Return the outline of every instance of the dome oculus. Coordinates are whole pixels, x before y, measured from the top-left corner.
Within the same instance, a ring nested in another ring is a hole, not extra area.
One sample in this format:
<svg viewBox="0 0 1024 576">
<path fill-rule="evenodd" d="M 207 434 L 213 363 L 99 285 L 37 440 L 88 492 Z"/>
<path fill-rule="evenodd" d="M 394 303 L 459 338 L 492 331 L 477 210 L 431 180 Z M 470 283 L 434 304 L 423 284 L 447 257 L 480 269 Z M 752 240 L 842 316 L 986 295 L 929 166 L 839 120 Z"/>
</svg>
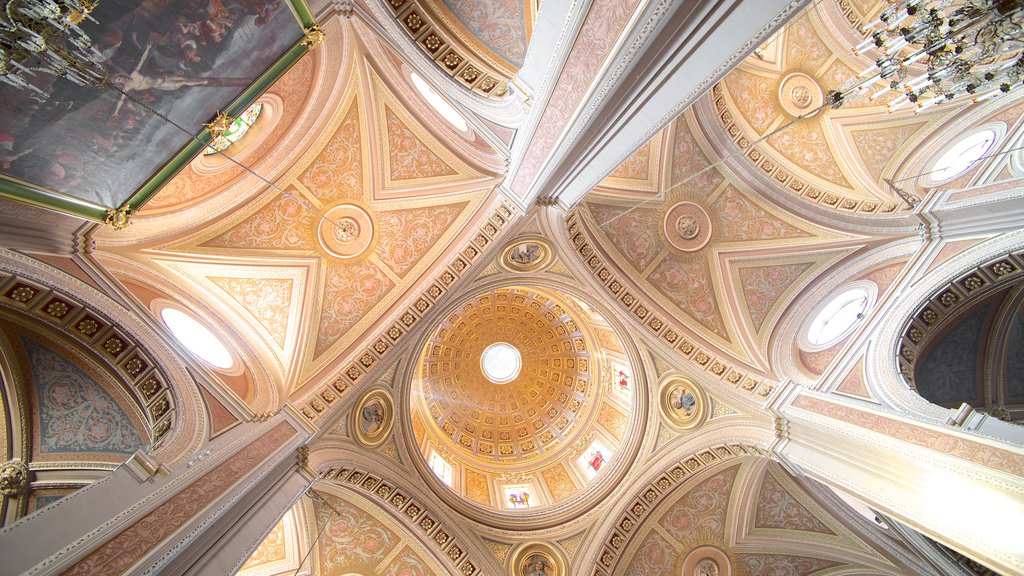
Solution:
<svg viewBox="0 0 1024 576">
<path fill-rule="evenodd" d="M 494 384 L 504 384 L 513 380 L 519 375 L 521 368 L 521 356 L 519 351 L 512 345 L 502 342 L 497 342 L 487 347 L 481 355 L 481 368 L 486 378 Z"/>
</svg>

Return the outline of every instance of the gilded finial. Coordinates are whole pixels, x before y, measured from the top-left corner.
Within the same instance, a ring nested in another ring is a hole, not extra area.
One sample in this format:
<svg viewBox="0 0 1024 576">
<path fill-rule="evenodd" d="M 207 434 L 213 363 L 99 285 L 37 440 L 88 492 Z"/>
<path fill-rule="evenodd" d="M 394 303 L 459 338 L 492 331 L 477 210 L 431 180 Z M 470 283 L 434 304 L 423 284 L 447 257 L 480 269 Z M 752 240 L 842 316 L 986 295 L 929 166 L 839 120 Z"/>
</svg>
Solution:
<svg viewBox="0 0 1024 576">
<path fill-rule="evenodd" d="M 104 223 L 111 226 L 116 230 L 122 230 L 131 224 L 131 218 L 133 215 L 133 210 L 129 207 L 123 207 L 119 209 L 108 209 L 105 218 Z"/>
<path fill-rule="evenodd" d="M 319 25 L 314 25 L 304 29 L 305 36 L 301 42 L 303 46 L 304 46 L 311 50 L 324 42 L 325 38 L 325 33 Z"/>
<path fill-rule="evenodd" d="M 217 115 L 209 122 L 204 125 L 207 130 L 213 139 L 219 138 L 228 131 L 234 119 L 228 115 L 218 111 Z"/>
</svg>

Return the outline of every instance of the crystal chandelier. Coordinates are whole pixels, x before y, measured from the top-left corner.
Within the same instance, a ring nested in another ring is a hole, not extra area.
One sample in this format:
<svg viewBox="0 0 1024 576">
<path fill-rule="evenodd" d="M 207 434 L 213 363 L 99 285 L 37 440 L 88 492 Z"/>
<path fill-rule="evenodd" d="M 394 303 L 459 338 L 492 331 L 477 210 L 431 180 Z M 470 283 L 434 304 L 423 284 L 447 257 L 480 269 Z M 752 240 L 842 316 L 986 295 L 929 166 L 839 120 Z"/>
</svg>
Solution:
<svg viewBox="0 0 1024 576">
<path fill-rule="evenodd" d="M 9 85 L 34 92 L 45 98 L 54 77 L 64 78 L 81 86 L 94 87 L 103 84 L 106 75 L 102 56 L 79 25 L 84 19 L 94 20 L 89 16 L 100 0 L 3 0 L 5 11 L 0 17 L 0 80 Z"/>
<path fill-rule="evenodd" d="M 890 112 L 912 105 L 916 113 L 961 96 L 973 95 L 976 103 L 1019 89 L 1024 81 L 1024 0 L 890 0 L 890 5 L 884 9 L 877 20 L 864 27 L 869 37 L 853 50 L 858 56 L 874 49 L 879 55 L 875 64 L 860 74 L 856 89 L 831 95 L 833 105 L 841 105 L 843 98 L 852 92 L 863 92 L 880 83 L 882 88 L 869 96 L 872 101 L 895 90 L 900 95 L 887 104 Z M 910 67 L 923 65 L 923 70 L 912 77 Z"/>
</svg>

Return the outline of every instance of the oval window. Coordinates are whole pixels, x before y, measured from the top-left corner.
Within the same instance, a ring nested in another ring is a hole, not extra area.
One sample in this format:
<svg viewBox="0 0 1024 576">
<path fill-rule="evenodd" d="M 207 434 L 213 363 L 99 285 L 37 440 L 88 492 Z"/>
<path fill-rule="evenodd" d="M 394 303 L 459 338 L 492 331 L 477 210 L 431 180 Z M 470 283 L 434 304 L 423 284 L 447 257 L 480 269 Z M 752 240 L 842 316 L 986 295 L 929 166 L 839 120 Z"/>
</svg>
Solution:
<svg viewBox="0 0 1024 576">
<path fill-rule="evenodd" d="M 977 165 L 978 161 L 984 157 L 992 148 L 998 138 L 997 131 L 991 128 L 977 131 L 963 138 L 948 149 L 935 161 L 927 178 L 934 183 L 939 183 L 949 181 L 964 174 Z"/>
<path fill-rule="evenodd" d="M 410 75 L 414 85 L 426 101 L 447 121 L 455 127 L 464 132 L 469 130 L 468 123 L 462 115 L 424 80 L 417 73 L 411 73 Z"/>
<path fill-rule="evenodd" d="M 231 354 L 221 341 L 208 329 L 190 316 L 176 309 L 166 308 L 161 311 L 162 320 L 177 340 L 191 352 L 215 368 L 226 369 L 231 368 L 234 364 L 234 360 Z"/>
<path fill-rule="evenodd" d="M 814 316 L 805 334 L 807 348 L 814 350 L 821 350 L 832 346 L 851 334 L 854 330 L 864 319 L 873 299 L 873 293 L 867 287 L 859 286 L 844 291 L 827 302 Z"/>
</svg>

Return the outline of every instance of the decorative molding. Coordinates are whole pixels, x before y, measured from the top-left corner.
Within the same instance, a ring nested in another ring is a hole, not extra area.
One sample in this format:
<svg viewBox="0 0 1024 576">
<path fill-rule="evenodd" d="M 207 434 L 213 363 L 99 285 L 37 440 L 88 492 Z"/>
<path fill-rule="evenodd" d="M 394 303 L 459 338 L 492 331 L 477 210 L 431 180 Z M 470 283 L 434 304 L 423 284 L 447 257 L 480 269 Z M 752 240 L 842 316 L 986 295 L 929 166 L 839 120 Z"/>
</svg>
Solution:
<svg viewBox="0 0 1024 576">
<path fill-rule="evenodd" d="M 175 424 L 175 401 L 169 389 L 168 379 L 162 369 L 158 368 L 153 354 L 147 350 L 118 322 L 99 310 L 62 290 L 57 290 L 24 276 L 0 270 L 0 307 L 15 311 L 41 324 L 48 325 L 64 334 L 72 341 L 83 343 L 116 375 L 127 396 L 135 403 L 139 413 L 144 415 L 152 446 L 159 446 L 164 436 Z"/>
<path fill-rule="evenodd" d="M 752 146 L 751 142 L 758 139 L 756 135 L 747 133 L 735 119 L 740 115 L 731 108 L 726 92 L 720 81 L 712 89 L 711 95 L 716 115 L 723 126 L 726 133 L 740 150 L 745 150 L 744 157 L 771 179 L 781 189 L 807 200 L 842 212 L 876 214 L 890 214 L 912 210 L 911 206 L 893 202 L 872 201 L 848 196 L 834 191 L 822 190 L 789 173 L 771 159 L 771 153 L 761 146 Z"/>
<path fill-rule="evenodd" d="M 663 472 L 652 481 L 634 490 L 632 498 L 625 497 L 620 501 L 626 503 L 627 509 L 621 513 L 611 531 L 601 538 L 602 544 L 592 572 L 593 576 L 605 576 L 618 573 L 617 566 L 623 552 L 634 531 L 656 506 L 667 496 L 690 478 L 706 470 L 723 462 L 746 456 L 769 457 L 768 452 L 750 445 L 730 443 L 712 446 L 689 455 L 666 467 Z"/>
<path fill-rule="evenodd" d="M 511 202 L 501 200 L 473 237 L 460 251 L 454 252 L 447 266 L 442 268 L 434 277 L 432 282 L 428 280 L 423 282 L 427 287 L 411 306 L 399 315 L 397 320 L 370 338 L 371 344 L 360 353 L 355 351 L 356 360 L 351 362 L 341 373 L 297 404 L 297 410 L 310 422 L 323 419 L 349 387 L 360 382 L 383 360 L 387 358 L 390 351 L 396 349 L 404 336 L 411 332 L 420 320 L 439 300 L 456 283 L 520 213 Z"/>
<path fill-rule="evenodd" d="M 414 534 L 422 537 L 421 541 L 433 548 L 438 557 L 446 558 L 457 571 L 456 573 L 465 576 L 481 575 L 480 562 L 473 559 L 465 546 L 454 537 L 450 528 L 439 520 L 437 514 L 426 505 L 415 499 L 393 482 L 362 469 L 346 467 L 328 469 L 319 473 L 319 478 L 323 481 L 335 482 L 349 488 L 356 489 L 376 499 L 382 507 L 389 510 L 402 520 L 403 524 Z"/>
<path fill-rule="evenodd" d="M 897 366 L 900 374 L 911 387 L 915 387 L 914 376 L 916 364 L 933 339 L 944 333 L 945 328 L 974 302 L 985 295 L 1024 278 L 1024 250 L 991 260 L 963 273 L 934 291 L 903 326 L 898 346 Z"/>
<path fill-rule="evenodd" d="M 485 60 L 469 45 L 472 40 L 451 29 L 435 11 L 420 0 L 384 0 L 395 20 L 420 49 L 445 73 L 454 79 L 455 83 L 470 91 L 492 99 L 502 99 L 509 93 L 509 84 L 516 70 L 505 68 L 496 62 Z"/>
<path fill-rule="evenodd" d="M 613 300 L 619 302 L 635 322 L 640 322 L 650 335 L 655 336 L 673 348 L 677 353 L 693 362 L 696 366 L 706 371 L 715 378 L 723 380 L 745 392 L 767 398 L 776 387 L 776 383 L 737 367 L 731 362 L 721 357 L 720 353 L 709 348 L 702 347 L 683 335 L 683 328 L 673 319 L 661 317 L 652 310 L 653 306 L 642 299 L 638 292 L 627 287 L 627 281 L 620 278 L 612 271 L 614 265 L 604 259 L 584 230 L 578 207 L 565 218 L 566 231 L 580 261 L 591 271 Z"/>
</svg>

